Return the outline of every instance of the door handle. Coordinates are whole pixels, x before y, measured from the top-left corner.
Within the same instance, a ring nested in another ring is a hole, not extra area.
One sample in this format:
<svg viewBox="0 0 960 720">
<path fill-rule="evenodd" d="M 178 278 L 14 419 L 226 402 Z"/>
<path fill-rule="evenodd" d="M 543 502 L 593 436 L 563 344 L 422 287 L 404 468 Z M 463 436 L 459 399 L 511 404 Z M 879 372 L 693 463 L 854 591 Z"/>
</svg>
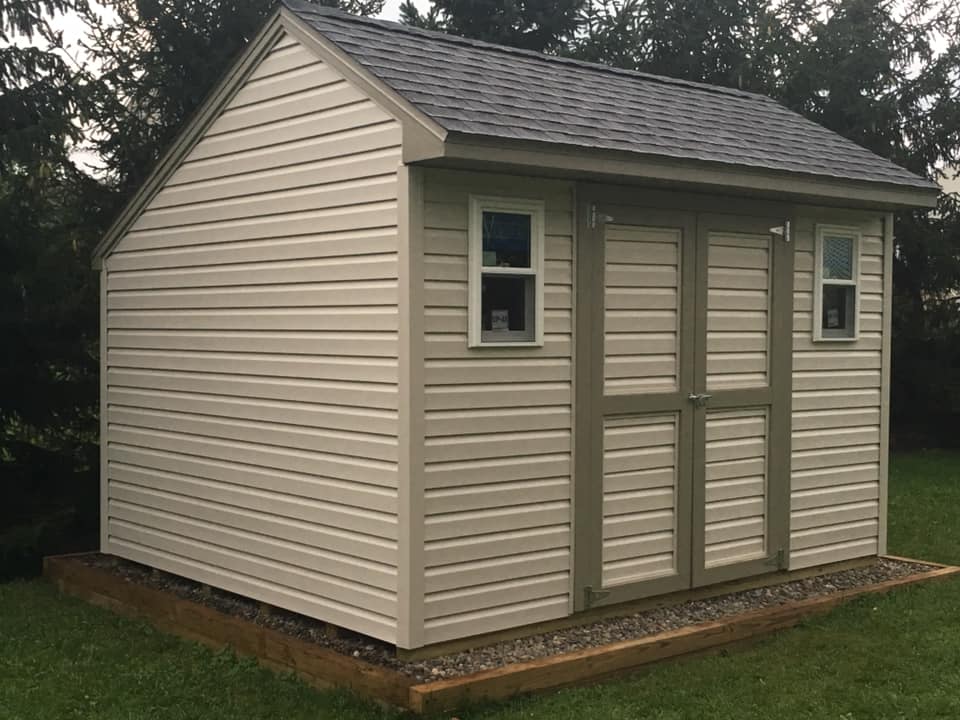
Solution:
<svg viewBox="0 0 960 720">
<path fill-rule="evenodd" d="M 706 406 L 708 402 L 713 396 L 710 394 L 698 393 L 700 394 L 692 393 L 688 397 L 689 400 L 694 403 L 695 407 L 702 408 Z"/>
</svg>

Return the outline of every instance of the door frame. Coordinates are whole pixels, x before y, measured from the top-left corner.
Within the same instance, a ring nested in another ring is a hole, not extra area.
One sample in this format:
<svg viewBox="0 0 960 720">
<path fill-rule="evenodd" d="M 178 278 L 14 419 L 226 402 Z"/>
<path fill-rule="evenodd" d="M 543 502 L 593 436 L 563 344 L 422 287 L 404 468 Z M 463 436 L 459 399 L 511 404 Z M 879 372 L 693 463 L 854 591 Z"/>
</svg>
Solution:
<svg viewBox="0 0 960 720">
<path fill-rule="evenodd" d="M 702 485 L 691 474 L 703 465 L 705 447 L 700 449 L 706 409 L 680 413 L 678 452 L 678 502 L 682 492 L 694 492 L 690 504 L 695 510 L 677 526 L 677 575 L 607 588 L 602 587 L 603 493 L 596 488 L 602 480 L 603 414 L 603 356 L 595 351 L 603 346 L 602 308 L 595 302 L 595 293 L 605 290 L 604 209 L 618 206 L 649 212 L 657 218 L 687 212 L 683 227 L 693 226 L 695 251 L 681 254 L 681 278 L 696 277 L 681 284 L 681 342 L 696 344 L 700 313 L 706 322 L 706 305 L 698 306 L 700 288 L 706 285 L 692 273 L 706 272 L 706 262 L 699 262 L 702 241 L 696 215 L 700 213 L 792 221 L 795 210 L 791 204 L 764 200 L 581 182 L 576 186 L 575 293 L 575 322 L 573 543 L 572 602 L 574 611 L 639 599 L 742 576 L 743 568 L 736 565 L 697 571 L 695 560 L 702 555 L 704 528 L 696 529 L 697 494 L 702 495 Z M 777 546 L 782 564 L 789 555 L 790 446 L 792 401 L 793 244 L 775 253 L 773 279 L 772 317 L 783 315 L 784 321 L 770 327 L 771 407 L 777 406 L 779 413 L 769 413 L 768 446 L 786 448 L 776 463 L 768 461 L 768 479 L 776 472 L 784 480 L 776 485 L 780 492 L 768 493 L 768 544 Z M 691 352 L 682 354 L 679 375 L 682 392 L 687 372 L 693 375 L 687 380 L 697 383 L 705 373 L 684 366 L 683 355 L 694 356 Z M 693 551 L 694 536 L 702 546 L 699 554 Z M 647 410 L 652 413 L 658 408 L 652 402 Z M 769 565 L 770 573 L 781 568 Z"/>
</svg>

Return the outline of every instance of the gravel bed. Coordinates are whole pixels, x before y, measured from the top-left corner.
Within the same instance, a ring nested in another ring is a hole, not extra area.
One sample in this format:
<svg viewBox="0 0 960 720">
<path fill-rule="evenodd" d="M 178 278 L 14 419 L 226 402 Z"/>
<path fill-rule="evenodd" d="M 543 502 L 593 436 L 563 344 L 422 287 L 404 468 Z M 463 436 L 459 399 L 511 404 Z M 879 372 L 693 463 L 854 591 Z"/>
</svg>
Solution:
<svg viewBox="0 0 960 720">
<path fill-rule="evenodd" d="M 624 616 L 607 618 L 583 625 L 516 639 L 429 659 L 404 661 L 397 658 L 391 645 L 357 634 L 341 631 L 338 637 L 327 636 L 324 623 L 294 613 L 273 609 L 264 613 L 260 603 L 238 595 L 205 587 L 193 581 L 110 556 L 96 554 L 81 557 L 86 564 L 110 571 L 130 581 L 173 593 L 180 597 L 194 601 L 360 659 L 397 670 L 421 682 L 440 680 L 520 662 L 641 637 L 722 619 L 746 612 L 811 598 L 933 570 L 934 566 L 882 558 L 871 565 L 749 590 L 647 610 Z"/>
</svg>

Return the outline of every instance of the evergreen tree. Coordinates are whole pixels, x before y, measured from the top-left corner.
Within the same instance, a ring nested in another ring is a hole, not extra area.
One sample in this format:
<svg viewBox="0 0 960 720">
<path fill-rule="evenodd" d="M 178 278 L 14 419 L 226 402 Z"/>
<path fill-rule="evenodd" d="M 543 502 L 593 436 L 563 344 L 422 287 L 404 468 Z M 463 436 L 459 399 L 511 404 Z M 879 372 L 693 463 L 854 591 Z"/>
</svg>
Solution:
<svg viewBox="0 0 960 720">
<path fill-rule="evenodd" d="M 427 29 L 438 30 L 465 37 L 541 52 L 556 52 L 565 48 L 572 41 L 579 22 L 578 17 L 585 0 L 435 0 L 428 12 L 422 15 L 412 0 L 405 0 L 401 6 L 401 18 L 404 23 Z"/>
</svg>

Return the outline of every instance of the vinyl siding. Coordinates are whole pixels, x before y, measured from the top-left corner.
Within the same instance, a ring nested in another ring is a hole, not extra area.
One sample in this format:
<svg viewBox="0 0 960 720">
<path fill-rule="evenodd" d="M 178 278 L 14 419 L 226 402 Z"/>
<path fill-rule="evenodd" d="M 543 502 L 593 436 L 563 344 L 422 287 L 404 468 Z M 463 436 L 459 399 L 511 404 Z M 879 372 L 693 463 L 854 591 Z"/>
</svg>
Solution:
<svg viewBox="0 0 960 720">
<path fill-rule="evenodd" d="M 609 418 L 604 423 L 602 587 L 672 575 L 677 572 L 677 488 L 679 428 L 680 420 L 678 413 Z"/>
<path fill-rule="evenodd" d="M 285 36 L 258 66 L 106 260 L 107 389 L 107 551 L 392 642 L 396 638 L 398 575 L 398 293 L 397 178 L 401 138 L 400 124 L 298 43 Z"/>
<path fill-rule="evenodd" d="M 424 239 L 425 285 L 424 289 L 425 525 L 425 640 L 427 644 L 564 616 L 569 613 L 572 420 L 572 188 L 568 183 L 453 171 L 428 170 L 425 174 Z M 545 345 L 541 348 L 467 348 L 467 253 L 468 199 L 470 194 L 540 199 L 546 203 L 545 308 Z"/>
<path fill-rule="evenodd" d="M 805 567 L 877 554 L 880 548 L 881 429 L 883 408 L 881 402 L 884 259 L 883 224 L 880 216 L 826 210 L 801 217 L 795 227 L 795 263 L 791 507 L 791 568 Z M 860 337 L 854 342 L 813 342 L 814 239 L 816 222 L 860 227 L 862 234 L 860 249 Z"/>
</svg>

